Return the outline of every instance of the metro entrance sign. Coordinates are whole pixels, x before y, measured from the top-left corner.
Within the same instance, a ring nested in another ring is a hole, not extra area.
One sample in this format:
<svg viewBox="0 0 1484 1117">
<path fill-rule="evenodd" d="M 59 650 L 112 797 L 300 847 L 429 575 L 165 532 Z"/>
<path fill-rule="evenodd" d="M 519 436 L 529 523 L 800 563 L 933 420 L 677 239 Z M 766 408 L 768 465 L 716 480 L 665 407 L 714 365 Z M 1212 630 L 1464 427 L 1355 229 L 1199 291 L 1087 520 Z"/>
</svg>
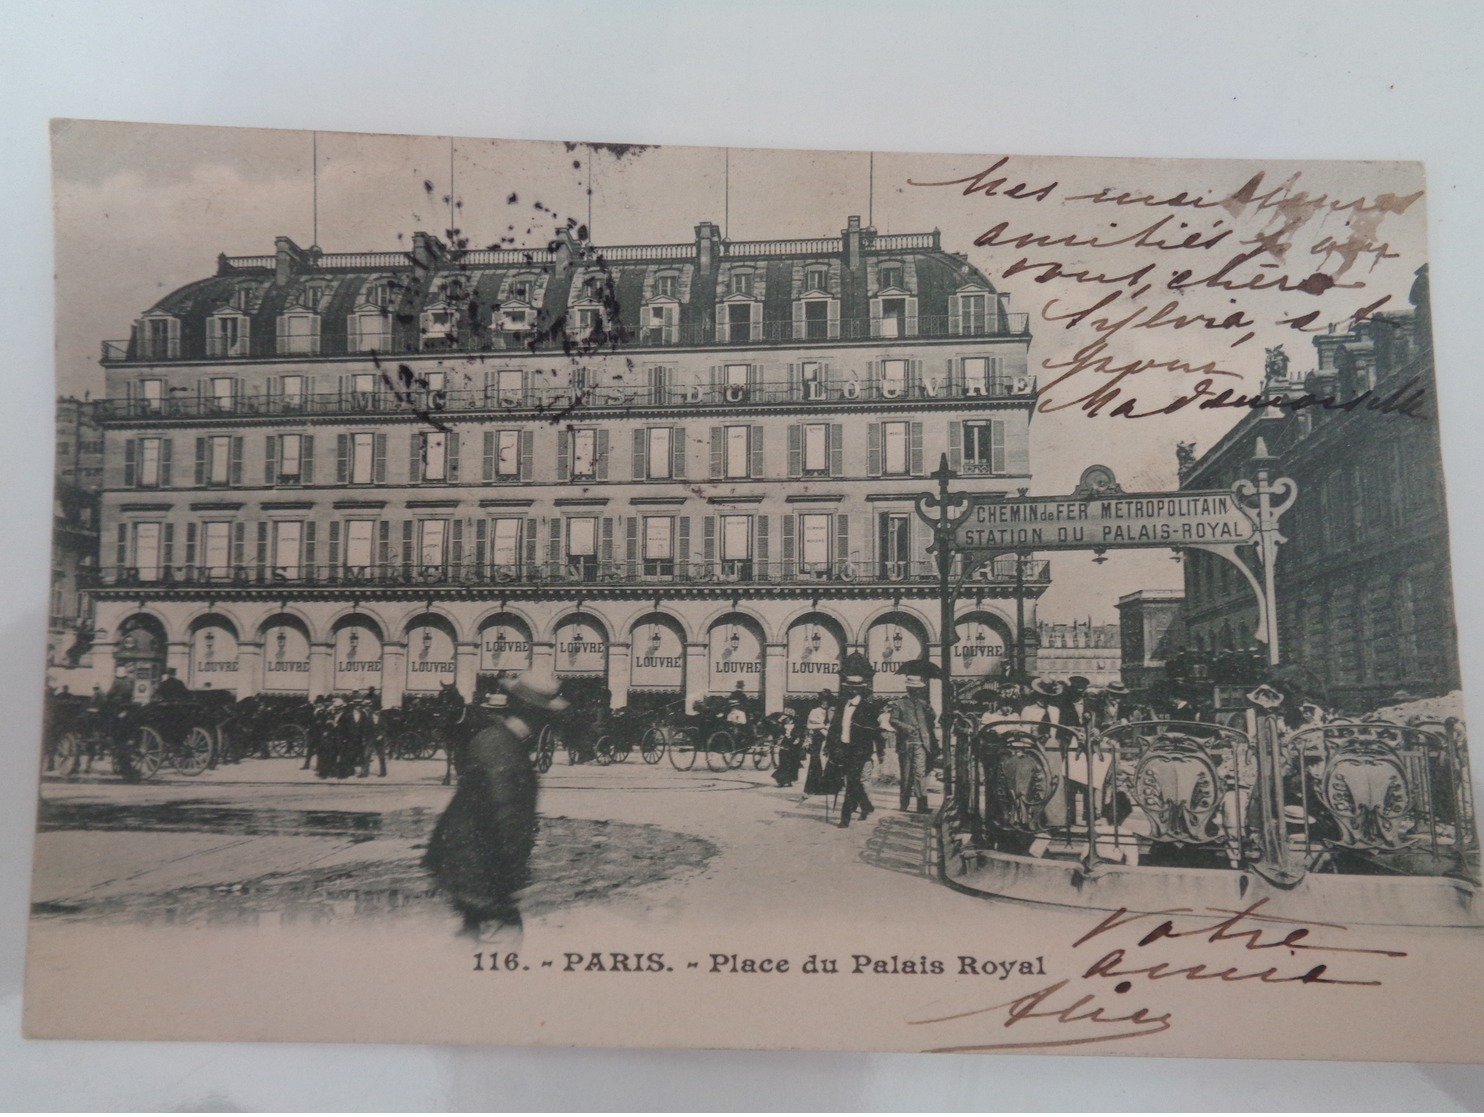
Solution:
<svg viewBox="0 0 1484 1117">
<path fill-rule="evenodd" d="M 968 513 L 956 526 L 954 548 L 959 552 L 1000 551 L 1019 548 L 1040 550 L 1250 543 L 1256 535 L 1255 523 L 1238 505 L 1232 492 L 1228 491 L 1128 494 L 1089 497 L 1017 498 L 970 494 Z"/>
<path fill-rule="evenodd" d="M 940 715 L 944 740 L 952 755 L 945 767 L 945 792 L 950 796 L 968 780 L 967 750 L 954 747 L 952 667 L 957 597 L 972 573 L 999 555 L 1022 557 L 1035 551 L 1085 549 L 1099 555 L 1108 548 L 1161 548 L 1208 551 L 1235 566 L 1253 589 L 1270 664 L 1279 663 L 1274 573 L 1279 546 L 1286 541 L 1278 529 L 1279 518 L 1294 504 L 1298 488 L 1290 478 L 1272 478 L 1268 468 L 1275 460 L 1260 437 L 1254 448 L 1255 480 L 1237 479 L 1229 490 L 1125 493 L 1111 470 L 1098 464 L 1085 469 L 1074 492 L 1067 496 L 1037 497 L 951 491 L 948 484 L 956 478 L 944 454 L 933 476 L 939 490 L 917 495 L 916 515 L 932 529 L 939 580 L 940 630 L 939 666 L 944 682 Z M 1017 619 L 1017 640 L 1023 638 L 1023 617 Z"/>
</svg>

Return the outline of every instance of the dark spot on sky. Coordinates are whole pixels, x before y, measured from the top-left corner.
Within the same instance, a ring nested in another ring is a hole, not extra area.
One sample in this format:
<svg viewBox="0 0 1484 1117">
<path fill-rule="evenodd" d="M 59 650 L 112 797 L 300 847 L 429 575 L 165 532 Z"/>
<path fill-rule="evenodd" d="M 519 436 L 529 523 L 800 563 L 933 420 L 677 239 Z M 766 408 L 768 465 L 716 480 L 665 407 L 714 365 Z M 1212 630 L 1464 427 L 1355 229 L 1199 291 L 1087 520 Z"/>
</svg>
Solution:
<svg viewBox="0 0 1484 1117">
<path fill-rule="evenodd" d="M 574 169 L 581 169 L 581 160 L 574 160 L 572 164 Z"/>
<path fill-rule="evenodd" d="M 507 199 L 507 204 L 517 204 L 518 200 L 518 193 L 512 192 Z"/>
<path fill-rule="evenodd" d="M 434 186 L 431 180 L 427 180 L 425 179 L 423 183 L 423 187 L 426 193 L 431 194 L 434 192 Z"/>
</svg>

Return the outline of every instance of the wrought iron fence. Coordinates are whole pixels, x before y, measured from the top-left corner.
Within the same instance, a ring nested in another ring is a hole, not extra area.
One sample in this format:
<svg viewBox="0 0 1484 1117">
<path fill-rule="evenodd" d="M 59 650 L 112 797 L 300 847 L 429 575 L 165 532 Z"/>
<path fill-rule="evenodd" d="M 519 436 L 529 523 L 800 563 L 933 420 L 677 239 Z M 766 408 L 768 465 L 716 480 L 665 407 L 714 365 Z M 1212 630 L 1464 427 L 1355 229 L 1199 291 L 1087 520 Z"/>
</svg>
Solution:
<svg viewBox="0 0 1484 1117">
<path fill-rule="evenodd" d="M 1271 761 L 1248 732 L 1205 722 L 1147 721 L 1094 729 L 1011 718 L 977 726 L 966 721 L 956 746 L 968 754 L 955 805 L 975 843 L 984 849 L 1054 860 L 1207 869 L 1258 870 L 1283 863 L 1297 872 L 1378 875 L 1446 875 L 1479 881 L 1479 850 L 1462 723 L 1456 721 L 1424 727 L 1373 721 L 1331 724 L 1302 731 L 1284 740 Z M 1265 818 L 1265 803 L 1277 804 L 1282 818 Z"/>
</svg>

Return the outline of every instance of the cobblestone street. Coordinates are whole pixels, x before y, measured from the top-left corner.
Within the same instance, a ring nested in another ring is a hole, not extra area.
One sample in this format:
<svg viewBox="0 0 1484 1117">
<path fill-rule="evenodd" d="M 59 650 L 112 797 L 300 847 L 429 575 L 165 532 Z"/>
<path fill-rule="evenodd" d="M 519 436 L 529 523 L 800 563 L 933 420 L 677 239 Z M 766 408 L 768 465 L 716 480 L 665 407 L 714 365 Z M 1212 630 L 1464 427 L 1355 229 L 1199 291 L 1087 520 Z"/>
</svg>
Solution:
<svg viewBox="0 0 1484 1117">
<path fill-rule="evenodd" d="M 326 784 L 291 760 L 256 760 L 201 776 L 127 785 L 107 775 L 43 783 L 34 911 L 44 921 L 112 920 L 146 924 L 276 925 L 336 923 L 371 917 L 442 927 L 452 919 L 418 861 L 438 815 L 450 797 L 440 761 L 394 761 L 388 777 Z M 793 896 L 815 907 L 859 893 L 922 902 L 972 903 L 931 882 L 925 817 L 895 811 L 895 787 L 876 788 L 877 813 L 848 830 L 838 830 L 823 798 L 802 802 L 795 790 L 775 788 L 767 772 L 682 772 L 630 762 L 610 767 L 558 765 L 542 779 L 541 829 L 523 905 L 529 925 L 567 926 L 591 906 L 641 922 L 701 911 L 732 926 Z"/>
</svg>

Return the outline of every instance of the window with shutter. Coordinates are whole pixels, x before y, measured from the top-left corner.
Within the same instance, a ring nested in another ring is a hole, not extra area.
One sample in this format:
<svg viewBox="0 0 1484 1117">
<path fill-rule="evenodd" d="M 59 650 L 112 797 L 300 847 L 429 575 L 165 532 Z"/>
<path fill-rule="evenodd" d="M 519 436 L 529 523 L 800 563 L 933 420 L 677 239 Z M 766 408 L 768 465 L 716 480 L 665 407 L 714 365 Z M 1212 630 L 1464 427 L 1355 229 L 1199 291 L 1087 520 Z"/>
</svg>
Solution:
<svg viewBox="0 0 1484 1117">
<path fill-rule="evenodd" d="M 637 428 L 633 431 L 632 440 L 632 480 L 643 480 L 648 477 L 647 452 L 649 437 L 648 431 L 644 428 Z"/>
<path fill-rule="evenodd" d="M 690 541 L 690 534 L 691 518 L 687 516 L 680 516 L 677 523 L 677 568 L 678 576 L 682 578 L 687 577 L 691 558 Z"/>
<path fill-rule="evenodd" d="M 830 424 L 830 475 L 836 477 L 844 477 L 843 460 L 843 424 Z"/>
<path fill-rule="evenodd" d="M 671 471 L 672 479 L 681 479 L 685 477 L 686 469 L 686 432 L 684 427 L 671 427 L 670 441 L 672 458 Z"/>
<path fill-rule="evenodd" d="M 530 480 L 533 475 L 533 457 L 534 431 L 520 431 L 518 435 L 519 458 L 518 463 L 518 480 Z"/>
<path fill-rule="evenodd" d="M 751 429 L 750 440 L 750 463 L 749 476 L 756 479 L 761 479 L 765 476 L 764 455 L 764 426 L 755 424 Z"/>
<path fill-rule="evenodd" d="M 801 476 L 803 464 L 803 428 L 797 424 L 791 424 L 788 429 L 788 459 L 787 464 L 788 474 L 792 479 Z"/>
<path fill-rule="evenodd" d="M 913 422 L 910 427 L 910 472 L 914 475 L 921 475 L 924 471 L 923 423 Z"/>
<path fill-rule="evenodd" d="M 713 426 L 710 430 L 710 476 L 714 479 L 720 479 L 723 474 L 723 440 L 724 436 L 723 427 Z"/>
</svg>

